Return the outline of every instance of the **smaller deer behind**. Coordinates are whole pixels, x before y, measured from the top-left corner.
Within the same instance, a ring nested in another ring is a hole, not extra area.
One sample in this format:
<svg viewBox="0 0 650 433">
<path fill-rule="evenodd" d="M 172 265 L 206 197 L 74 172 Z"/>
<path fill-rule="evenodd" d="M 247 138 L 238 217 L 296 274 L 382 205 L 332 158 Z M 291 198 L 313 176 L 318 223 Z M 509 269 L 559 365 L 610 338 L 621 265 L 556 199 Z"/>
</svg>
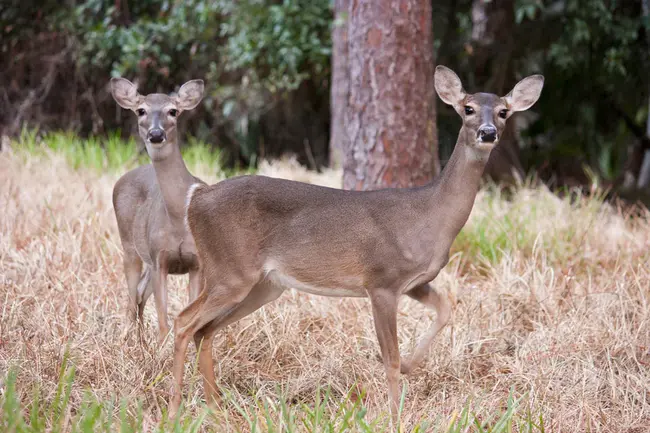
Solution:
<svg viewBox="0 0 650 433">
<path fill-rule="evenodd" d="M 142 322 L 143 311 L 148 298 L 153 292 L 157 311 L 159 332 L 158 341 L 162 342 L 169 331 L 167 311 L 167 274 L 189 274 L 189 289 L 190 301 L 196 298 L 200 290 L 199 270 L 195 243 L 185 224 L 185 201 L 190 184 L 204 183 L 189 172 L 181 156 L 177 128 L 177 121 L 182 112 L 196 107 L 202 99 L 204 88 L 203 80 L 192 80 L 181 86 L 177 95 L 171 96 L 155 93 L 144 96 L 138 93 L 135 85 L 124 78 L 113 78 L 110 83 L 112 95 L 120 106 L 133 111 L 138 119 L 138 130 L 151 160 L 150 164 L 130 170 L 118 180 L 113 190 L 113 203 L 124 254 L 123 263 L 129 294 L 129 317 L 132 323 Z"/>
</svg>

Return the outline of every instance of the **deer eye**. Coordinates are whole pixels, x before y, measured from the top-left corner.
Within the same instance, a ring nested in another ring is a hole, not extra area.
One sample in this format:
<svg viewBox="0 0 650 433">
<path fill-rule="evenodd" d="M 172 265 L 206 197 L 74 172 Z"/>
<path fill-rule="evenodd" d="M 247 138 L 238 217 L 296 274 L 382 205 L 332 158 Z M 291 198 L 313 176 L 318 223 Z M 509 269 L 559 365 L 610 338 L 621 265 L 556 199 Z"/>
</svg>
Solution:
<svg viewBox="0 0 650 433">
<path fill-rule="evenodd" d="M 171 117 L 176 117 L 178 115 L 178 111 L 175 109 L 170 109 L 168 113 Z"/>
<path fill-rule="evenodd" d="M 503 109 L 501 110 L 500 110 L 498 115 L 503 119 L 505 119 L 506 118 L 508 114 L 508 110 L 507 109 Z"/>
<path fill-rule="evenodd" d="M 140 108 L 136 110 L 137 115 L 140 116 L 144 116 L 146 113 L 146 111 L 142 108 Z"/>
<path fill-rule="evenodd" d="M 471 107 L 469 106 L 465 106 L 464 109 L 466 115 L 470 115 L 474 114 L 475 110 Z"/>
</svg>

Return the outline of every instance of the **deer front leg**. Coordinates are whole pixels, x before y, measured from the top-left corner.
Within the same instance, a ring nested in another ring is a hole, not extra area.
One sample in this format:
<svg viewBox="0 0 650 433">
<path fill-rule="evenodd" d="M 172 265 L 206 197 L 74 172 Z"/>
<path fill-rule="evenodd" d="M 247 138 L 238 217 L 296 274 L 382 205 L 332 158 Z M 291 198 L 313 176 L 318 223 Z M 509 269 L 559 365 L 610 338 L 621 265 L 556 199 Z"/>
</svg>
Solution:
<svg viewBox="0 0 650 433">
<path fill-rule="evenodd" d="M 428 352 L 431 345 L 435 337 L 438 333 L 449 321 L 451 314 L 451 305 L 447 297 L 438 293 L 428 284 L 424 284 L 413 289 L 406 293 L 410 297 L 418 301 L 428 307 L 435 309 L 437 315 L 436 320 L 430 327 L 417 345 L 410 357 L 401 361 L 401 373 L 408 374 L 420 364 Z"/>
<path fill-rule="evenodd" d="M 142 260 L 136 255 L 125 256 L 123 262 L 125 276 L 127 283 L 129 296 L 128 305 L 128 317 L 131 323 L 135 323 L 138 318 L 137 314 L 138 310 L 138 296 L 137 289 L 140 281 L 142 269 Z"/>
<path fill-rule="evenodd" d="M 374 322 L 378 340 L 380 346 L 384 367 L 386 372 L 388 387 L 388 392 L 391 417 L 394 425 L 397 426 L 397 422 L 400 396 L 399 389 L 400 356 L 399 351 L 397 333 L 397 309 L 398 299 L 395 293 L 386 290 L 382 290 L 370 294 Z"/>
<path fill-rule="evenodd" d="M 158 320 L 159 330 L 158 343 L 161 345 L 169 332 L 168 318 L 167 313 L 167 279 L 168 273 L 167 254 L 164 252 L 160 252 L 158 256 L 157 265 L 153 271 L 153 279 L 152 277 L 153 288 Z"/>
<path fill-rule="evenodd" d="M 127 340 L 132 333 L 134 327 L 139 328 L 137 311 L 138 313 L 138 300 L 137 289 L 141 277 L 142 265 L 142 261 L 138 255 L 125 255 L 123 260 L 123 264 L 128 290 L 128 296 L 129 296 L 127 308 L 128 325 L 124 326 L 121 337 L 122 340 Z"/>
<path fill-rule="evenodd" d="M 213 362 L 211 355 L 212 340 L 215 333 L 222 327 L 250 313 L 264 304 L 255 302 L 253 306 L 243 301 L 252 289 L 243 285 L 236 289 L 228 289 L 222 286 L 218 288 L 213 288 L 209 296 L 208 291 L 204 290 L 179 314 L 175 321 L 175 335 L 173 368 L 174 388 L 169 408 L 169 419 L 173 418 L 179 409 L 182 399 L 182 390 L 184 365 L 188 344 L 193 336 L 198 347 L 203 341 L 199 356 L 199 368 L 204 377 L 206 399 L 209 405 L 215 393 L 216 389 L 214 377 Z M 250 307 L 241 308 L 243 304 Z"/>
<path fill-rule="evenodd" d="M 194 341 L 199 352 L 199 370 L 204 379 L 204 390 L 206 403 L 210 404 L 217 399 L 217 390 L 214 373 L 213 360 L 211 351 L 215 334 L 220 330 L 231 324 L 252 313 L 266 304 L 271 302 L 278 298 L 283 292 L 284 288 L 270 283 L 266 279 L 255 285 L 248 295 L 241 302 L 234 306 L 225 313 L 215 318 L 207 325 L 194 334 Z"/>
</svg>

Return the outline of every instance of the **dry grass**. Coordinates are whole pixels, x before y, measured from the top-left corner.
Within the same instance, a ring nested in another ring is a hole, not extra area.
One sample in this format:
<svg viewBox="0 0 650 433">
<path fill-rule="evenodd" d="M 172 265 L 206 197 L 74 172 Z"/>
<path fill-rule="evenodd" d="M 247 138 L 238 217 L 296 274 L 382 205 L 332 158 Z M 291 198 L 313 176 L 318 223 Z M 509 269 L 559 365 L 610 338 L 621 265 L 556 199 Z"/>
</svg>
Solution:
<svg viewBox="0 0 650 433">
<path fill-rule="evenodd" d="M 504 410 L 509 393 L 524 397 L 518 412 L 531 411 L 533 418 L 543 417 L 546 431 L 590 431 L 643 432 L 650 424 L 650 216 L 632 218 L 595 198 L 561 199 L 542 189 L 523 188 L 507 201 L 496 191 L 481 191 L 469 222 L 454 247 L 455 254 L 434 285 L 457 301 L 453 322 L 436 340 L 426 364 L 405 380 L 408 390 L 404 410 L 404 424 L 408 429 L 425 418 L 445 424 L 471 400 L 479 419 Z M 127 297 L 121 263 L 121 250 L 109 194 L 119 174 L 71 169 L 62 156 L 48 152 L 34 157 L 0 153 L 0 379 L 11 365 L 18 368 L 17 389 L 23 404 L 28 405 L 35 385 L 39 387 L 45 401 L 54 397 L 66 346 L 77 372 L 70 396 L 70 417 L 78 410 L 86 392 L 102 400 L 112 398 L 142 399 L 144 426 L 150 429 L 159 419 L 170 393 L 171 345 L 143 347 L 121 336 Z M 367 300 L 325 298 L 287 291 L 279 300 L 234 325 L 216 338 L 214 351 L 218 381 L 247 414 L 262 416 L 253 402 L 277 401 L 280 395 L 290 403 L 313 405 L 318 387 L 329 386 L 335 403 L 351 392 L 350 401 L 363 398 L 370 420 L 386 408 L 385 382 Z M 435 315 L 406 298 L 401 304 L 399 322 L 401 350 L 407 353 Z M 336 186 L 338 173 L 316 175 L 287 162 L 262 165 L 262 173 Z M 231 403 L 218 410 L 205 422 L 219 431 L 248 430 L 246 419 Z M 188 361 L 185 396 L 190 414 L 202 408 L 200 380 Z M 186 277 L 172 278 L 170 309 L 175 316 L 187 301 Z M 155 309 L 149 301 L 147 340 L 155 342 Z"/>
</svg>

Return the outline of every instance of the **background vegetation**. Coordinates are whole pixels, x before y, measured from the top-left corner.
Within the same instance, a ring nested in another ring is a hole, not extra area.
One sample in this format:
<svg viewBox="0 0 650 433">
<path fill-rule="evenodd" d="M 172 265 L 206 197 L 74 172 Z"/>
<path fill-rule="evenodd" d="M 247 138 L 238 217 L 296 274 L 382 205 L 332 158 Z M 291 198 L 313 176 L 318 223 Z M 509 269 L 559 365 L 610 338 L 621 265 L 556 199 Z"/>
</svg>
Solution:
<svg viewBox="0 0 650 433">
<path fill-rule="evenodd" d="M 84 136 L 105 134 L 119 129 L 124 137 L 132 133 L 132 117 L 118 108 L 105 88 L 110 76 L 120 75 L 136 80 L 145 91 L 170 91 L 189 78 L 203 77 L 208 85 L 208 95 L 200 109 L 185 116 L 184 131 L 225 152 L 225 163 L 255 164 L 259 158 L 293 152 L 302 163 L 320 167 L 328 161 L 331 32 L 333 25 L 333 2 L 326 0 L 244 0 L 240 1 L 174 0 L 72 0 L 62 1 L 10 0 L 0 4 L 0 125 L 5 134 L 16 136 L 25 123 L 46 130 L 72 130 Z M 535 72 L 545 74 L 548 84 L 532 114 L 523 118 L 524 136 L 519 139 L 521 166 L 524 172 L 536 171 L 542 179 L 553 185 L 585 185 L 593 175 L 614 186 L 647 187 L 638 183 L 644 154 L 650 147 L 646 134 L 650 80 L 649 20 L 646 0 L 433 0 L 433 19 L 436 61 L 457 70 L 470 89 L 506 90 L 524 75 Z M 445 161 L 455 141 L 458 125 L 455 113 L 439 104 L 440 158 Z"/>
</svg>

